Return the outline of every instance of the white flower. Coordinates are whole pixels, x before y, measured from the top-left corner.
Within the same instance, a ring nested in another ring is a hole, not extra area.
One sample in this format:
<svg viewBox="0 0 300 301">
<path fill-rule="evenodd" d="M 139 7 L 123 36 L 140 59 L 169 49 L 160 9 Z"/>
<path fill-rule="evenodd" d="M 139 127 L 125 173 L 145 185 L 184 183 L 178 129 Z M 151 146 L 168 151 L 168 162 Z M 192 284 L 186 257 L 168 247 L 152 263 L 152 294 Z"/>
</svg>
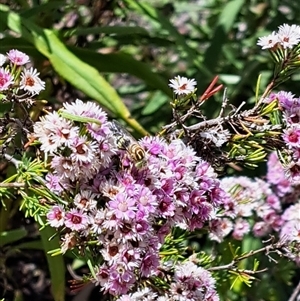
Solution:
<svg viewBox="0 0 300 301">
<path fill-rule="evenodd" d="M 4 55 L 0 53 L 0 68 L 5 62 L 7 57 Z"/>
<path fill-rule="evenodd" d="M 70 146 L 73 141 L 79 134 L 79 128 L 74 126 L 73 126 L 71 122 L 59 116 L 57 112 L 54 112 L 40 118 L 40 121 L 36 122 L 34 126 L 34 134 L 36 138 L 40 141 L 41 145 L 41 150 L 52 154 L 57 151 L 58 148 L 62 146 Z"/>
<path fill-rule="evenodd" d="M 195 87 L 197 83 L 196 83 L 195 79 L 189 79 L 185 77 L 177 76 L 175 78 L 170 80 L 170 84 L 169 85 L 174 91 L 174 93 L 179 95 L 184 94 L 186 95 L 189 94 L 194 91 Z"/>
<path fill-rule="evenodd" d="M 300 42 L 300 27 L 296 25 L 291 25 L 291 26 L 287 24 L 282 24 L 284 25 L 279 26 L 278 34 L 278 38 L 280 43 L 283 47 L 284 48 L 292 48 Z"/>
<path fill-rule="evenodd" d="M 25 69 L 21 74 L 20 88 L 26 91 L 27 91 L 33 95 L 38 94 L 43 90 L 45 89 L 45 82 L 40 79 L 38 75 L 39 75 L 39 71 L 38 73 L 37 70 L 31 67 L 29 70 L 27 70 Z"/>
<path fill-rule="evenodd" d="M 70 157 L 73 161 L 80 162 L 91 163 L 94 161 L 96 153 L 97 153 L 97 149 L 99 149 L 99 145 L 94 141 L 88 141 L 87 137 L 83 136 L 79 136 L 81 137 L 74 137 L 71 142 L 69 146 L 72 153 L 71 152 Z"/>
<path fill-rule="evenodd" d="M 278 34 L 276 32 L 272 32 L 270 35 L 266 36 L 260 37 L 257 43 L 257 45 L 261 46 L 263 50 L 264 49 L 273 48 L 279 41 Z"/>
<path fill-rule="evenodd" d="M 96 199 L 95 201 L 96 194 L 95 194 L 90 191 L 86 190 L 83 190 L 74 197 L 74 204 L 78 210 L 86 211 L 96 209 L 97 203 Z"/>
</svg>

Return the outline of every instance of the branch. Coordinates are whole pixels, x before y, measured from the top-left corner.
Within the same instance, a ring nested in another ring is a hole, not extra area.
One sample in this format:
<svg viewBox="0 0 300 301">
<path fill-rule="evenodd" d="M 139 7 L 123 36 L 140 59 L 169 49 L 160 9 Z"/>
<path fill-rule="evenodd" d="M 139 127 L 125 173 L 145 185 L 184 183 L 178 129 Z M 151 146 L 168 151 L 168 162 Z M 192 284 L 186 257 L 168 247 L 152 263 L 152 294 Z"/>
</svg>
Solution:
<svg viewBox="0 0 300 301">
<path fill-rule="evenodd" d="M 284 242 L 282 241 L 278 241 L 277 243 L 266 246 L 257 250 L 252 250 L 246 254 L 239 257 L 234 258 L 230 263 L 225 265 L 214 267 L 209 268 L 208 270 L 211 271 L 225 270 L 228 269 L 234 270 L 234 268 L 237 264 L 239 262 L 243 260 L 259 253 L 266 252 L 264 253 L 268 254 L 272 251 L 276 251 L 280 249 L 284 246 Z M 256 273 L 262 272 L 266 270 L 267 269 L 264 269 L 260 271 L 256 271 Z M 237 270 L 235 271 L 245 272 L 245 270 Z M 255 272 L 254 270 L 252 273 Z"/>
</svg>

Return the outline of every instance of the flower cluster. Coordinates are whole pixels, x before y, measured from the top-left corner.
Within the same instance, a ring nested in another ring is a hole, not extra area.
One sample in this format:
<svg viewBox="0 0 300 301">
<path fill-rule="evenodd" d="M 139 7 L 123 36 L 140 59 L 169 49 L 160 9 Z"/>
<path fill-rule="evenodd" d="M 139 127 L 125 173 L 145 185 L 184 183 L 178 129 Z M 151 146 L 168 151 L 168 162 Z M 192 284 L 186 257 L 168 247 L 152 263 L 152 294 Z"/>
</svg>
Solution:
<svg viewBox="0 0 300 301">
<path fill-rule="evenodd" d="M 257 45 L 261 46 L 263 50 L 264 49 L 268 49 L 273 50 L 279 47 L 285 49 L 289 48 L 290 49 L 299 44 L 300 40 L 300 26 L 296 25 L 292 25 L 284 24 L 278 27 L 278 31 L 276 32 L 274 31 L 270 34 L 266 36 L 260 37 L 257 43 Z"/>
<path fill-rule="evenodd" d="M 277 93 L 271 93 L 269 97 L 264 101 L 267 102 L 278 101 L 278 105 L 282 115 L 284 129 L 283 131 L 282 138 L 285 144 L 285 148 L 282 152 L 284 166 L 286 174 L 289 180 L 295 184 L 300 184 L 300 128 L 299 124 L 300 118 L 300 99 L 296 97 L 290 92 L 281 91 Z M 285 184 L 288 190 L 289 184 Z"/>
<path fill-rule="evenodd" d="M 216 214 L 216 218 L 210 221 L 210 239 L 221 242 L 230 232 L 234 239 L 241 240 L 251 231 L 250 218 L 256 216 L 257 221 L 252 230 L 256 236 L 263 236 L 270 232 L 273 229 L 278 229 L 278 225 L 280 218 L 279 213 L 281 208 L 279 200 L 272 192 L 268 183 L 260 179 L 253 180 L 247 177 L 239 176 L 241 177 L 226 177 L 221 180 L 221 185 L 230 195 L 224 205 L 224 209 L 220 213 Z"/>
<path fill-rule="evenodd" d="M 292 183 L 286 178 L 284 169 L 277 157 L 276 153 L 272 153 L 269 157 L 268 166 L 267 181 L 259 179 L 252 179 L 245 177 L 226 177 L 221 180 L 221 185 L 228 193 L 227 201 L 224 202 L 224 208 L 216 214 L 215 218 L 210 221 L 210 239 L 220 242 L 230 234 L 234 239 L 241 240 L 250 232 L 257 237 L 265 237 L 271 233 L 277 233 L 280 238 L 285 240 L 289 244 L 298 244 L 293 249 L 293 256 L 289 256 L 297 263 L 300 264 L 300 203 L 299 199 L 300 193 L 300 186 Z"/>
<path fill-rule="evenodd" d="M 0 54 L 0 93 L 4 93 L 13 92 L 16 96 L 20 90 L 26 93 L 22 97 L 30 95 L 31 96 L 39 94 L 41 91 L 45 89 L 45 83 L 39 78 L 39 74 L 36 69 L 32 67 L 28 68 L 24 67 L 30 62 L 29 56 L 22 52 L 14 49 L 12 49 L 6 55 Z"/>
<path fill-rule="evenodd" d="M 194 151 L 180 140 L 173 140 L 170 144 L 159 137 L 146 137 L 137 142 L 124 131 L 116 134 L 114 124 L 107 121 L 107 116 L 95 103 L 84 103 L 77 99 L 75 103 L 65 105 L 59 113 L 49 113 L 34 125 L 34 134 L 41 144 L 41 148 L 51 159 L 51 171 L 46 178 L 48 188 L 61 197 L 61 201 L 52 205 L 47 215 L 48 222 L 53 227 L 62 229 L 62 253 L 75 247 L 85 248 L 93 253 L 94 258 L 101 256 L 100 264 L 95 264 L 95 283 L 101 286 L 103 291 L 116 296 L 125 294 L 137 286 L 137 278 L 149 278 L 158 273 L 158 269 L 162 264 L 159 252 L 165 238 L 175 226 L 191 231 L 202 228 L 210 219 L 213 213 L 223 204 L 225 193 L 209 164 L 196 156 Z M 195 267 L 189 272 L 193 285 L 187 282 L 186 276 L 182 277 L 183 269 L 176 271 L 177 278 L 182 278 L 182 285 L 187 295 L 214 294 L 210 289 L 204 292 L 205 280 L 200 277 L 204 272 Z M 131 152 L 137 149 L 129 146 L 133 143 L 145 151 L 142 167 L 137 165 Z M 180 284 L 177 280 L 169 289 L 174 290 Z M 216 298 L 204 300 L 219 300 Z"/>
<path fill-rule="evenodd" d="M 299 243 L 300 231 L 299 223 L 300 221 L 299 205 L 300 187 L 300 129 L 299 125 L 300 117 L 300 99 L 296 97 L 290 92 L 281 91 L 277 93 L 271 93 L 268 97 L 264 99 L 264 103 L 278 102 L 278 107 L 283 128 L 281 138 L 285 145 L 280 151 L 281 163 L 275 153 L 271 153 L 267 162 L 268 170 L 266 181 L 259 179 L 252 179 L 245 177 L 230 177 L 221 179 L 221 186 L 228 192 L 230 196 L 224 204 L 224 210 L 217 213 L 215 218 L 209 222 L 211 230 L 210 238 L 219 242 L 223 240 L 227 235 L 231 234 L 233 238 L 240 240 L 251 231 L 257 237 L 263 237 L 272 232 L 278 233 L 280 237 L 285 239 L 288 243 Z M 300 248 L 293 248 L 294 253 L 293 260 L 299 263 L 300 259 Z"/>
<path fill-rule="evenodd" d="M 153 300 L 161 301 L 178 300 L 198 300 L 215 301 L 219 300 L 215 290 L 215 280 L 211 276 L 209 272 L 202 268 L 197 266 L 192 262 L 189 261 L 184 263 L 177 266 L 174 272 L 174 282 L 171 283 L 170 287 L 170 291 L 166 294 L 162 296 L 158 296 L 156 292 L 154 292 L 152 288 L 146 287 L 141 290 L 137 292 L 120 297 L 117 301 L 130 301 Z"/>
</svg>

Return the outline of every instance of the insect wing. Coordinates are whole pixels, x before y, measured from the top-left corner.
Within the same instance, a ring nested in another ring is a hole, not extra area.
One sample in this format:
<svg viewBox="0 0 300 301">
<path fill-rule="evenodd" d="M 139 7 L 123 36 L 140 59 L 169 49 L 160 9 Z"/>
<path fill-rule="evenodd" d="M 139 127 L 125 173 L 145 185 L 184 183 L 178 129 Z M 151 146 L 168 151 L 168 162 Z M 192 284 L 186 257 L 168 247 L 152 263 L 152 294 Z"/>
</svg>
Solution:
<svg viewBox="0 0 300 301">
<path fill-rule="evenodd" d="M 118 135 L 122 135 L 129 138 L 133 141 L 136 141 L 136 139 L 127 131 L 125 127 L 122 126 L 119 122 L 115 121 L 111 121 L 111 127 L 110 127 L 113 132 Z"/>
<path fill-rule="evenodd" d="M 116 142 L 118 147 L 125 150 L 133 143 L 137 143 L 136 139 L 119 123 L 116 121 L 111 121 L 110 126 L 111 131 L 112 131 L 116 138 Z"/>
<path fill-rule="evenodd" d="M 126 150 L 129 155 L 130 155 L 131 159 L 137 163 L 137 164 L 142 166 L 144 163 L 145 155 L 145 151 L 140 145 L 137 141 L 122 125 L 115 121 L 112 121 L 110 125 L 111 125 L 111 131 L 113 132 L 117 146 L 120 149 Z"/>
</svg>

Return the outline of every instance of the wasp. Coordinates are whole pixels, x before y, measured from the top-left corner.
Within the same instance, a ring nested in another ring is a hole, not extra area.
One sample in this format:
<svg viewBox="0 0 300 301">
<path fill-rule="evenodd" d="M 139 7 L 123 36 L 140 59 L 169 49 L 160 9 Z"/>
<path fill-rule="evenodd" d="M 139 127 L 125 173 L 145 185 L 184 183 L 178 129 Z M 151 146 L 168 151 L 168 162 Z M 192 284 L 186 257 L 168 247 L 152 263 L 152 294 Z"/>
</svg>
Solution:
<svg viewBox="0 0 300 301">
<path fill-rule="evenodd" d="M 115 137 L 116 144 L 119 149 L 121 150 L 125 150 L 133 161 L 135 162 L 137 167 L 140 167 L 144 165 L 145 161 L 146 152 L 143 148 L 136 140 L 121 124 L 116 121 L 112 121 L 111 123 L 110 121 L 110 128 Z"/>
</svg>

